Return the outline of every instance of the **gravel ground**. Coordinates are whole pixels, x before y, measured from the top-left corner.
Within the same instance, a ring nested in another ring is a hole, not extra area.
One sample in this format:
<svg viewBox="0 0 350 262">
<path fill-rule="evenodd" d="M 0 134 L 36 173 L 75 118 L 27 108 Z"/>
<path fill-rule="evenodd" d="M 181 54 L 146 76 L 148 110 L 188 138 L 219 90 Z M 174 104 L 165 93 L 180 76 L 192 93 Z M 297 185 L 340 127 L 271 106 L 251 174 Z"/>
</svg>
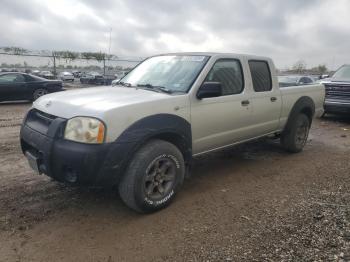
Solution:
<svg viewBox="0 0 350 262">
<path fill-rule="evenodd" d="M 315 119 L 307 146 L 301 154 L 287 154 L 279 146 L 278 141 L 263 140 L 196 158 L 192 177 L 187 180 L 183 189 L 169 208 L 151 215 L 139 215 L 126 208 L 115 192 L 99 189 L 73 188 L 55 182 L 44 176 L 34 175 L 20 151 L 18 137 L 22 117 L 31 105 L 27 103 L 5 104 L 0 105 L 0 261 L 192 261 L 350 261 L 350 117 L 329 117 L 322 119 Z"/>
</svg>

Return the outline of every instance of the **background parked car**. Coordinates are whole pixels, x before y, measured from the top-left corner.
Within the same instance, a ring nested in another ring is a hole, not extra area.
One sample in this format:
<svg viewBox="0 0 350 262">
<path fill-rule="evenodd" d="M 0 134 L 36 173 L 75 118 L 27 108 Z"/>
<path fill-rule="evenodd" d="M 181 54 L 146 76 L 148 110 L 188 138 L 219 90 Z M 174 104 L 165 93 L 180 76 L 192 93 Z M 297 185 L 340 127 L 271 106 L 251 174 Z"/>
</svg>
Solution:
<svg viewBox="0 0 350 262">
<path fill-rule="evenodd" d="M 80 81 L 81 83 L 86 84 L 104 84 L 104 76 L 97 72 L 88 72 L 90 73 L 85 73 L 81 76 Z"/>
<path fill-rule="evenodd" d="M 310 85 L 315 83 L 314 79 L 312 77 L 306 76 L 291 75 L 289 76 L 278 76 L 279 86 L 282 87 L 295 86 L 302 85 L 306 85 L 310 84 Z"/>
<path fill-rule="evenodd" d="M 79 71 L 73 71 L 72 73 L 75 78 L 80 78 L 82 75 L 83 74 Z"/>
<path fill-rule="evenodd" d="M 62 81 L 58 80 L 49 80 L 36 76 L 23 73 L 12 73 L 0 73 L 0 101 L 30 100 L 35 100 L 41 96 L 53 92 L 62 91 Z"/>
<path fill-rule="evenodd" d="M 62 80 L 63 81 L 72 81 L 72 82 L 74 81 L 74 77 L 72 73 L 68 72 L 62 72 L 60 73 L 58 78 Z"/>
<path fill-rule="evenodd" d="M 118 71 L 114 76 L 117 78 L 115 79 L 120 79 L 127 75 L 130 71 Z"/>
<path fill-rule="evenodd" d="M 112 85 L 113 81 L 117 79 L 116 78 L 115 75 L 104 75 L 103 77 L 104 79 L 103 84 L 106 85 Z"/>
<path fill-rule="evenodd" d="M 319 81 L 325 85 L 326 92 L 325 105 L 324 104 L 325 113 L 341 113 L 350 114 L 350 64 L 348 65 L 344 65 L 339 68 L 334 74 L 331 78 L 327 78 Z"/>
<path fill-rule="evenodd" d="M 116 79 L 112 81 L 111 84 L 112 86 L 116 86 L 121 79 Z"/>
<path fill-rule="evenodd" d="M 40 72 L 39 70 L 33 70 L 31 74 L 37 76 L 39 76 Z"/>
<path fill-rule="evenodd" d="M 39 73 L 39 76 L 44 78 L 47 79 L 54 79 L 54 75 L 49 71 L 43 71 Z"/>
<path fill-rule="evenodd" d="M 320 80 L 322 76 L 320 75 L 313 75 L 309 76 L 315 81 L 313 82 L 319 82 L 319 80 Z"/>
</svg>

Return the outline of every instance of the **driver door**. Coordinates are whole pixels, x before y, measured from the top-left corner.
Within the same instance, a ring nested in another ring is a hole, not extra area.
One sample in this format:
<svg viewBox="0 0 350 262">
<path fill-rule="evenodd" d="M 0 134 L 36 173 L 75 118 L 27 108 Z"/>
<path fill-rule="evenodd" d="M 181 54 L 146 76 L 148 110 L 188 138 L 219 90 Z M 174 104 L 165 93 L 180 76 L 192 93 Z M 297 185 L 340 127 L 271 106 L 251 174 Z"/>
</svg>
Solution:
<svg viewBox="0 0 350 262">
<path fill-rule="evenodd" d="M 199 154 L 226 146 L 249 137 L 249 131 L 247 130 L 250 126 L 252 113 L 249 98 L 246 92 L 244 84 L 244 78 L 241 61 L 238 59 L 218 59 L 212 67 L 205 79 L 204 82 L 220 82 L 222 86 L 222 96 L 216 97 L 197 99 L 191 103 L 191 121 L 193 141 L 193 154 Z"/>
</svg>

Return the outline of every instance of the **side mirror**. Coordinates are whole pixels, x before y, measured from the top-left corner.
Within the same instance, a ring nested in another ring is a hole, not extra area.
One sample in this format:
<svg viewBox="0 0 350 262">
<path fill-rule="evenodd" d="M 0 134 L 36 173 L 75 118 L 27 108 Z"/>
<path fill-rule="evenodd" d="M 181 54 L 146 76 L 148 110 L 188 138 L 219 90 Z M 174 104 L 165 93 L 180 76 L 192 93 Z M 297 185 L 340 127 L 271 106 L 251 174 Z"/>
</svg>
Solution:
<svg viewBox="0 0 350 262">
<path fill-rule="evenodd" d="M 197 98 L 200 99 L 206 98 L 217 97 L 222 95 L 222 87 L 220 82 L 204 82 L 199 89 L 197 93 Z"/>
</svg>

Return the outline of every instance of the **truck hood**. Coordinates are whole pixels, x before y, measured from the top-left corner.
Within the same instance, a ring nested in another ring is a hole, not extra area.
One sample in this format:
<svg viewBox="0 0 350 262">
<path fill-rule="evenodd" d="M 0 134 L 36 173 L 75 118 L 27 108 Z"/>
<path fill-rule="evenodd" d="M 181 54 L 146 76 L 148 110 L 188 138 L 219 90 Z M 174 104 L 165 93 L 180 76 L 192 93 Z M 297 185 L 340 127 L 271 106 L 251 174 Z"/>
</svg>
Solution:
<svg viewBox="0 0 350 262">
<path fill-rule="evenodd" d="M 168 99 L 172 97 L 172 95 L 141 89 L 122 87 L 93 87 L 93 88 L 74 90 L 54 93 L 43 96 L 34 102 L 33 106 L 39 110 L 49 114 L 64 118 L 71 118 L 77 116 L 87 116 L 100 117 L 102 118 L 105 113 L 114 109 L 137 104 Z"/>
</svg>

